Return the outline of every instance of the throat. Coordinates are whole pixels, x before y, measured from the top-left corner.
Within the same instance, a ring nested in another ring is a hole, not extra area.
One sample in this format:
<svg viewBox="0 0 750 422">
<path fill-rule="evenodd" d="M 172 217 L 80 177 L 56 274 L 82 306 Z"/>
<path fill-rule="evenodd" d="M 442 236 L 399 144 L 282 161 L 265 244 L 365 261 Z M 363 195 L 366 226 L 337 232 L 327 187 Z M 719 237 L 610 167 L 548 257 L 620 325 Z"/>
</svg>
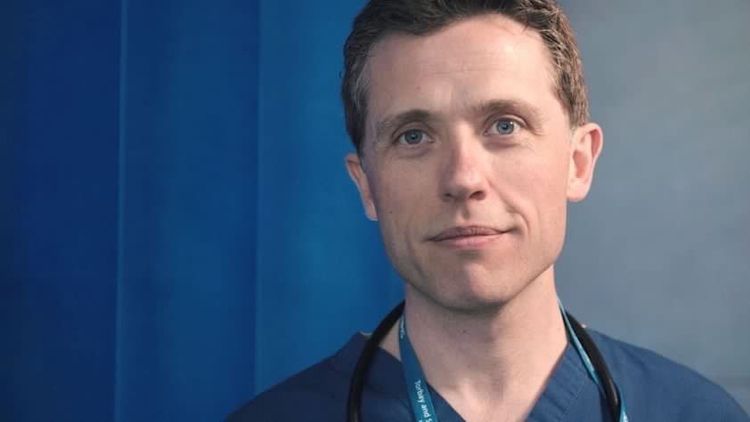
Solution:
<svg viewBox="0 0 750 422">
<path fill-rule="evenodd" d="M 495 315 L 488 317 L 428 313 L 408 300 L 404 316 L 409 340 L 426 380 L 465 420 L 476 421 L 499 420 L 492 415 L 507 415 L 509 420 L 524 420 L 544 390 L 567 345 L 566 333 L 555 294 L 550 300 L 538 301 L 530 305 L 516 307 L 510 303 Z M 380 346 L 399 360 L 403 358 L 399 345 L 397 323 L 390 331 Z"/>
</svg>

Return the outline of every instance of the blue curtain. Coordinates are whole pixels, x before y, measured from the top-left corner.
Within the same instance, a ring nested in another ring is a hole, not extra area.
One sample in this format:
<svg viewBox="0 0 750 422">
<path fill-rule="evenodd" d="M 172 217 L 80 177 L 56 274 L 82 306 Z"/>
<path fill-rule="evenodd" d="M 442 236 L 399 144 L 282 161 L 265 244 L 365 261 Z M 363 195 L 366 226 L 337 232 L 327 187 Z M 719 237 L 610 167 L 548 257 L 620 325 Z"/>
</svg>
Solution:
<svg viewBox="0 0 750 422">
<path fill-rule="evenodd" d="M 97 1 L 47 2 L 4 2 L 0 9 L 1 55 L 0 193 L 0 331 L 3 337 L 0 346 L 0 419 L 9 421 L 44 420 L 111 420 L 114 398 L 114 375 L 116 298 L 118 174 L 118 128 L 119 8 Z"/>
<path fill-rule="evenodd" d="M 377 229 L 363 218 L 355 191 L 344 172 L 343 156 L 349 150 L 338 93 L 342 44 L 352 17 L 362 2 L 341 1 L 324 8 L 302 1 L 294 7 L 274 1 L 190 0 L 153 2 L 126 0 L 116 2 L 31 0 L 4 2 L 0 10 L 0 43 L 0 283 L 0 419 L 18 421 L 218 420 L 258 392 L 332 351 L 357 329 L 368 329 L 402 294 L 379 244 Z"/>
<path fill-rule="evenodd" d="M 118 261 L 115 327 L 114 415 L 117 420 L 214 420 L 254 389 L 254 337 L 256 203 L 256 184 L 258 5 L 251 2 L 172 1 L 168 2 L 127 1 L 122 12 L 119 112 L 120 116 Z"/>
</svg>

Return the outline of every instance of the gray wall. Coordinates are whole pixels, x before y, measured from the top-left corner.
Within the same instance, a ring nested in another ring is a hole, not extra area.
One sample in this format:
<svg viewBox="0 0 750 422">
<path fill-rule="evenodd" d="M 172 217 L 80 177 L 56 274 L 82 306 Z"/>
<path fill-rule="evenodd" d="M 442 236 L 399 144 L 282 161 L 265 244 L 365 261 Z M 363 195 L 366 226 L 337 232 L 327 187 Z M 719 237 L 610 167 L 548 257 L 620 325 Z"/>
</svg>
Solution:
<svg viewBox="0 0 750 422">
<path fill-rule="evenodd" d="M 750 412 L 750 186 L 750 5 L 749 0 L 724 0 L 709 2 L 694 0 L 626 1 L 570 0 L 562 2 L 577 32 L 586 67 L 593 119 L 603 125 L 606 141 L 592 192 L 588 200 L 571 208 L 567 244 L 558 267 L 558 284 L 563 302 L 591 326 L 609 334 L 652 349 L 694 368 L 725 387 Z"/>
</svg>

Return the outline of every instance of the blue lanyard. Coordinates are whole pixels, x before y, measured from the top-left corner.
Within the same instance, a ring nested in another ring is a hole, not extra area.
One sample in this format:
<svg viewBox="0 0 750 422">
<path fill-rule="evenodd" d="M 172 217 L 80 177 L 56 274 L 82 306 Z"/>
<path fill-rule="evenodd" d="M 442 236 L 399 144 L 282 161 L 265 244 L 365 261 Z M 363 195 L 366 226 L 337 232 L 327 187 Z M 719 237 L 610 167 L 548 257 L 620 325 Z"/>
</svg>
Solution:
<svg viewBox="0 0 750 422">
<path fill-rule="evenodd" d="M 406 333 L 405 320 L 403 316 L 399 319 L 399 342 L 401 359 L 408 392 L 411 402 L 411 408 L 416 422 L 438 422 L 437 417 L 425 379 L 423 371 Z"/>
<path fill-rule="evenodd" d="M 415 422 L 439 422 L 435 411 L 422 368 L 410 342 L 406 330 L 405 319 L 402 315 L 399 321 L 399 344 L 403 370 L 407 388 L 411 403 L 411 408 Z M 601 391 L 603 391 L 602 384 L 590 358 L 572 328 L 561 303 L 560 308 L 568 335 L 571 340 L 589 375 Z M 628 422 L 624 400 L 620 396 L 621 406 L 619 422 Z"/>
</svg>

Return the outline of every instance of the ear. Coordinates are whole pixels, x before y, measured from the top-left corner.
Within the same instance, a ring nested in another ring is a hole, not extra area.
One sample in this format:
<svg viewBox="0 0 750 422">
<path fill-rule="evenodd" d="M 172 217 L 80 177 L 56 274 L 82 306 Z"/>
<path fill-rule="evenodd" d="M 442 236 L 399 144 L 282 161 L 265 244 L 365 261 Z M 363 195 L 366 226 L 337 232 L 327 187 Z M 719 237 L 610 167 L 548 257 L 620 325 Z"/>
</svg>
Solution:
<svg viewBox="0 0 750 422">
<path fill-rule="evenodd" d="M 603 133 L 601 127 L 594 123 L 588 123 L 579 127 L 574 131 L 571 146 L 571 153 L 569 161 L 569 167 L 567 191 L 567 199 L 574 202 L 582 201 L 587 195 L 591 186 L 596 162 L 602 150 L 603 144 Z"/>
<path fill-rule="evenodd" d="M 364 171 L 360 157 L 354 153 L 349 153 L 345 158 L 347 170 L 352 180 L 358 189 L 366 217 L 372 221 L 377 221 L 377 213 L 367 175 Z"/>
</svg>

